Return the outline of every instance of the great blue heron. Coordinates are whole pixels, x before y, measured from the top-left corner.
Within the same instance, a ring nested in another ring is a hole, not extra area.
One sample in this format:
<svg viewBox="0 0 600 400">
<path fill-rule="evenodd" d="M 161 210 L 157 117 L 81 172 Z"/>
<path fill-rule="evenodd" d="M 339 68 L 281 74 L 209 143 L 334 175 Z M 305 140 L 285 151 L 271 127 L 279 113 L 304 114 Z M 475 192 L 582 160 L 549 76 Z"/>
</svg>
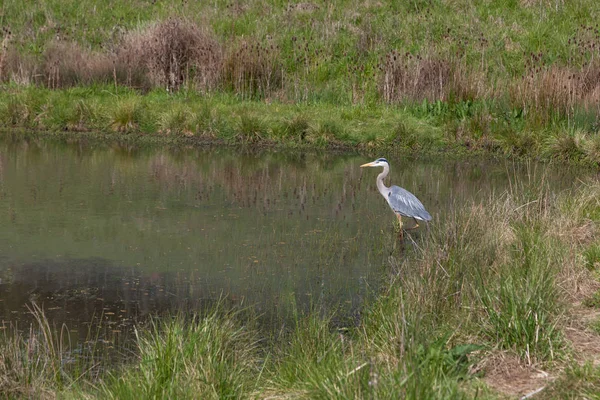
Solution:
<svg viewBox="0 0 600 400">
<path fill-rule="evenodd" d="M 414 229 L 419 226 L 418 221 L 430 221 L 432 217 L 425 209 L 423 205 L 415 195 L 403 188 L 394 185 L 387 188 L 383 182 L 390 170 L 388 161 L 384 158 L 380 158 L 372 162 L 361 165 L 360 167 L 383 167 L 383 171 L 377 176 L 377 187 L 379 191 L 388 203 L 390 207 L 396 215 L 398 219 L 400 227 L 400 235 L 402 235 L 402 216 L 406 217 L 413 218 L 415 222 Z"/>
</svg>

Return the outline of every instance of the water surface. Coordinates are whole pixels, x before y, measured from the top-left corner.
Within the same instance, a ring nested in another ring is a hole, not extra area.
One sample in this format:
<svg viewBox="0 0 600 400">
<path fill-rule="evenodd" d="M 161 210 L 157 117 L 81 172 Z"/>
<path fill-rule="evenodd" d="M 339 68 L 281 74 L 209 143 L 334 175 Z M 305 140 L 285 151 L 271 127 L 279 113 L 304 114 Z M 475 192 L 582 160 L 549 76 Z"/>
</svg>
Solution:
<svg viewBox="0 0 600 400">
<path fill-rule="evenodd" d="M 101 322 L 115 338 L 148 315 L 170 311 L 187 310 L 225 298 L 230 303 L 252 305 L 262 315 L 275 322 L 289 310 L 290 303 L 303 308 L 316 305 L 351 313 L 359 309 L 365 298 L 376 291 L 397 244 L 392 225 L 394 217 L 374 185 L 378 169 L 360 169 L 358 165 L 371 160 L 358 156 L 275 152 L 252 153 L 227 149 L 135 149 L 119 146 L 93 146 L 37 141 L 0 142 L 0 327 L 17 322 L 28 323 L 32 301 L 43 307 L 52 324 L 67 327 L 76 337 L 87 338 L 91 326 Z M 388 183 L 400 184 L 418 196 L 436 221 L 455 204 L 486 196 L 499 195 L 518 180 L 553 179 L 557 191 L 573 182 L 573 171 L 495 161 L 414 160 L 381 154 L 391 160 L 392 170 Z"/>
</svg>

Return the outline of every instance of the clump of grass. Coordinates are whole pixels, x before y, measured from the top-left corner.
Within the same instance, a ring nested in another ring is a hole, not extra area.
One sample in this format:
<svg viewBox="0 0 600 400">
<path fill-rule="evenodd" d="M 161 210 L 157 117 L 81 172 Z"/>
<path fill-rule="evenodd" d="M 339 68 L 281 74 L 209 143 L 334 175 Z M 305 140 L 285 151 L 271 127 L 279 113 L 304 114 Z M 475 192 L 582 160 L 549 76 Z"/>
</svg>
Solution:
<svg viewBox="0 0 600 400">
<path fill-rule="evenodd" d="M 239 398 L 253 389 L 251 377 L 255 375 L 259 369 L 256 337 L 251 329 L 242 325 L 234 313 L 224 312 L 217 307 L 206 316 L 197 319 L 187 320 L 182 317 L 154 323 L 148 332 L 137 332 L 137 341 L 139 349 L 139 361 L 134 365 L 124 370 L 121 375 L 107 381 L 102 388 L 105 397 L 122 399 L 129 398 Z"/>
<path fill-rule="evenodd" d="M 194 115 L 191 122 L 191 126 L 193 127 L 193 131 L 198 133 L 202 135 L 215 135 L 214 128 L 212 110 L 208 104 L 202 104 L 198 109 L 198 111 L 192 114 Z"/>
<path fill-rule="evenodd" d="M 598 335 L 600 335 L 600 318 L 598 318 L 590 323 L 590 326 L 589 326 L 592 331 Z"/>
<path fill-rule="evenodd" d="M 7 100 L 7 101 L 0 104 L 0 120 L 3 125 L 11 127 L 20 126 L 24 125 L 28 121 L 32 119 L 32 111 L 23 96 L 15 95 L 10 95 Z"/>
<path fill-rule="evenodd" d="M 590 271 L 595 270 L 600 270 L 600 244 L 594 244 L 584 250 L 583 254 L 585 261 L 585 265 Z"/>
<path fill-rule="evenodd" d="M 109 112 L 109 125 L 112 130 L 120 132 L 130 132 L 135 130 L 139 126 L 141 115 L 141 107 L 140 100 L 134 96 L 130 98 L 127 98 L 117 101 L 113 108 Z"/>
<path fill-rule="evenodd" d="M 600 309 L 600 290 L 598 290 L 588 297 L 583 300 L 583 305 L 590 308 L 596 308 Z"/>
<path fill-rule="evenodd" d="M 573 118 L 576 108 L 593 109 L 597 108 L 600 92 L 600 86 L 598 78 L 600 78 L 600 66 L 593 56 L 575 68 L 559 64 L 547 64 L 547 54 L 540 52 L 525 55 L 524 63 L 526 71 L 520 80 L 513 81 L 509 89 L 509 93 L 513 105 L 521 108 L 540 124 L 547 123 L 557 116 Z M 573 43 L 578 43 L 578 39 L 573 39 Z M 596 48 L 590 44 L 590 49 Z"/>
<path fill-rule="evenodd" d="M 406 100 L 410 100 L 419 101 L 425 99 L 432 101 L 443 99 L 443 90 L 444 84 L 450 75 L 450 69 L 449 65 L 441 60 L 426 58 L 424 59 L 420 56 L 414 56 L 410 53 L 402 54 L 394 50 L 386 55 L 384 66 L 381 67 L 383 76 L 380 84 L 382 96 L 387 102 L 402 102 Z"/>
<path fill-rule="evenodd" d="M 406 292 L 393 284 L 391 292 L 382 297 L 367 310 L 359 339 L 360 343 L 367 349 L 371 361 L 368 384 L 375 389 L 374 393 L 382 397 L 391 397 L 398 396 L 411 399 L 428 398 L 462 398 L 464 394 L 458 384 L 459 380 L 468 379 L 467 369 L 475 362 L 468 355 L 481 347 L 467 343 L 453 347 L 450 341 L 450 336 L 443 325 L 431 325 L 430 315 L 416 304 L 412 293 Z"/>
<path fill-rule="evenodd" d="M 495 288 L 488 286 L 486 291 L 481 293 L 481 300 L 488 318 L 489 324 L 485 329 L 486 335 L 493 341 L 497 341 L 500 348 L 514 351 L 529 362 L 552 360 L 564 345 L 557 318 L 560 314 L 558 295 L 554 281 L 556 266 L 548 261 L 552 256 L 552 245 L 548 243 L 548 239 L 527 229 L 519 228 L 518 233 L 517 248 L 514 253 L 519 255 L 504 267 Z"/>
<path fill-rule="evenodd" d="M 328 119 L 321 122 L 314 128 L 309 130 L 309 133 L 306 137 L 307 141 L 313 144 L 318 147 L 325 147 L 328 145 L 337 143 L 341 137 L 347 136 L 343 130 L 337 122 L 333 120 Z"/>
<path fill-rule="evenodd" d="M 96 83 L 109 83 L 114 81 L 114 70 L 113 62 L 108 54 L 104 53 L 94 52 L 83 49 L 79 44 L 71 41 L 51 41 L 44 50 L 42 66 L 40 68 L 42 73 L 39 78 L 34 70 L 32 73 L 34 81 L 39 81 L 40 77 L 44 80 L 41 83 L 50 88 L 61 88 Z"/>
<path fill-rule="evenodd" d="M 259 142 L 266 139 L 266 130 L 264 122 L 261 118 L 251 115 L 247 113 L 242 113 L 239 118 L 237 125 L 237 132 L 235 138 L 239 141 L 243 143 L 254 143 Z"/>
<path fill-rule="evenodd" d="M 585 159 L 591 164 L 596 166 L 600 165 L 600 135 L 595 133 L 586 143 L 584 149 L 585 155 Z"/>
<path fill-rule="evenodd" d="M 9 53 L 11 48 L 10 43 L 13 37 L 10 28 L 3 26 L 1 30 L 2 36 L 2 40 L 0 43 L 0 82 L 5 82 L 8 76 L 7 71 L 7 62 L 9 58 Z"/>
<path fill-rule="evenodd" d="M 544 143 L 544 149 L 543 151 L 548 157 L 564 161 L 568 160 L 579 161 L 586 157 L 585 149 L 586 145 L 586 136 L 584 132 L 578 131 L 567 131 L 559 130 L 548 137 Z"/>
<path fill-rule="evenodd" d="M 73 384 L 79 380 L 91 379 L 97 372 L 97 365 L 94 365 L 94 354 L 85 354 L 89 359 L 72 360 L 68 343 L 68 333 L 64 328 L 57 331 L 52 328 L 42 308 L 34 303 L 30 309 L 36 321 L 24 335 L 15 328 L 13 332 L 4 332 L 0 338 L 0 393 L 9 398 L 55 398 L 61 393 L 65 395 L 73 390 Z"/>
<path fill-rule="evenodd" d="M 73 100 L 67 96 L 51 95 L 48 98 L 47 102 L 44 104 L 42 112 L 35 118 L 39 121 L 39 126 L 44 129 L 48 129 L 56 131 L 62 131 L 67 130 L 67 126 L 74 121 L 75 117 L 73 106 Z"/>
<path fill-rule="evenodd" d="M 409 149 L 413 151 L 418 151 L 424 149 L 431 149 L 442 144 L 442 139 L 436 133 L 434 129 L 419 130 L 403 121 L 399 121 L 394 129 L 388 137 L 388 141 L 390 144 Z"/>
<path fill-rule="evenodd" d="M 434 102 L 439 100 L 444 101 L 452 99 L 456 101 L 474 97 L 473 89 L 469 87 L 470 83 L 465 77 L 465 73 L 456 61 L 437 55 L 414 55 L 409 52 L 402 53 L 394 49 L 386 55 L 384 60 L 380 66 L 381 75 L 379 79 L 379 90 L 384 101 L 389 103 L 420 102 L 424 100 Z"/>
<path fill-rule="evenodd" d="M 308 134 L 310 130 L 310 126 L 309 121 L 307 117 L 301 114 L 295 116 L 291 119 L 284 121 L 282 125 L 282 136 L 293 140 L 301 142 L 305 141 Z"/>
<path fill-rule="evenodd" d="M 600 367 L 594 365 L 589 362 L 583 365 L 572 365 L 567 368 L 560 378 L 551 383 L 549 388 L 545 389 L 541 397 L 548 399 L 558 399 L 575 398 L 588 399 L 595 398 L 600 391 Z"/>
<path fill-rule="evenodd" d="M 172 91 L 177 90 L 186 82 L 196 89 L 206 91 L 216 87 L 220 79 L 222 56 L 221 46 L 209 31 L 199 25 L 180 18 L 170 18 L 123 34 L 109 46 L 111 51 L 92 51 L 69 39 L 60 38 L 48 42 L 39 61 L 30 66 L 25 56 L 18 57 L 10 63 L 11 71 L 6 71 L 3 75 L 24 76 L 26 81 L 40 83 L 51 88 L 63 88 L 77 85 L 102 84 L 126 85 L 147 90 L 153 87 L 160 87 Z M 12 53 L 2 52 L 3 55 Z"/>
<path fill-rule="evenodd" d="M 98 122 L 101 117 L 102 112 L 99 105 L 95 102 L 82 99 L 77 100 L 71 105 L 70 112 L 66 120 L 66 129 L 73 131 L 87 131 L 92 127 L 97 126 Z"/>
<path fill-rule="evenodd" d="M 158 118 L 158 123 L 159 133 L 166 134 L 183 134 L 187 136 L 191 136 L 194 135 L 194 121 L 196 120 L 196 116 L 192 113 L 190 109 L 186 107 L 174 107 L 161 113 Z"/>
<path fill-rule="evenodd" d="M 333 331 L 330 317 L 321 318 L 318 312 L 314 312 L 304 317 L 297 317 L 294 329 L 290 332 L 288 342 L 283 348 L 283 354 L 276 355 L 277 358 L 269 372 L 270 390 L 281 395 L 290 395 L 311 398 L 359 398 L 365 396 L 370 392 L 368 385 L 369 368 L 367 363 L 363 363 L 358 354 L 352 354 L 350 338 L 344 338 L 344 333 Z"/>
<path fill-rule="evenodd" d="M 539 137 L 534 131 L 526 129 L 519 130 L 508 127 L 510 128 L 500 129 L 494 136 L 495 140 L 504 153 L 512 155 L 525 156 L 535 155 L 539 153 L 540 142 Z"/>
</svg>

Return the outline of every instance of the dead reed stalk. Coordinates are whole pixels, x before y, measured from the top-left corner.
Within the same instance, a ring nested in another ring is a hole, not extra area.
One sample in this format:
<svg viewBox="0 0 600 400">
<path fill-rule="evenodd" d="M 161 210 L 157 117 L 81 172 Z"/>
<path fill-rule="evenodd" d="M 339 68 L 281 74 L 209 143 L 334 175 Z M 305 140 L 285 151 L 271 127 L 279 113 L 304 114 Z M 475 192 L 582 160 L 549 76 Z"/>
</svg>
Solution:
<svg viewBox="0 0 600 400">
<path fill-rule="evenodd" d="M 472 98 L 476 95 L 477 87 L 464 67 L 458 60 L 448 60 L 436 55 L 428 55 L 424 56 L 407 53 L 401 54 L 396 49 L 386 54 L 380 66 L 380 76 L 379 89 L 384 100 L 388 103 L 397 103 L 407 101 L 421 101 L 426 100 L 431 102 L 439 100 L 445 101 L 452 97 L 459 100 Z"/>
<path fill-rule="evenodd" d="M 509 92 L 513 105 L 528 112 L 534 112 L 541 118 L 543 122 L 547 122 L 554 114 L 566 117 L 572 117 L 576 111 L 581 108 L 591 111 L 599 109 L 600 103 L 600 63 L 595 61 L 581 68 L 577 68 L 553 64 L 549 66 L 528 63 L 527 73 L 511 87 Z M 532 59 L 538 61 L 541 55 L 531 55 Z"/>
<path fill-rule="evenodd" d="M 6 66 L 7 57 L 9 50 L 9 43 L 12 38 L 12 33 L 9 28 L 3 27 L 2 31 L 3 37 L 2 41 L 0 45 L 0 81 L 4 81 L 7 76 L 6 70 L 5 72 Z"/>
<path fill-rule="evenodd" d="M 68 41 L 60 41 L 56 40 L 49 43 L 44 53 L 41 67 L 43 84 L 50 88 L 55 88 L 70 87 L 79 84 L 88 84 L 96 82 L 109 83 L 113 78 L 113 65 L 110 54 L 95 52 L 84 49 L 77 43 Z"/>
<path fill-rule="evenodd" d="M 224 86 L 232 89 L 236 92 L 244 97 L 265 96 L 275 90 L 281 88 L 282 83 L 282 79 L 279 50 L 277 46 L 268 42 L 264 43 L 243 41 L 228 54 L 223 66 L 223 80 Z"/>
</svg>

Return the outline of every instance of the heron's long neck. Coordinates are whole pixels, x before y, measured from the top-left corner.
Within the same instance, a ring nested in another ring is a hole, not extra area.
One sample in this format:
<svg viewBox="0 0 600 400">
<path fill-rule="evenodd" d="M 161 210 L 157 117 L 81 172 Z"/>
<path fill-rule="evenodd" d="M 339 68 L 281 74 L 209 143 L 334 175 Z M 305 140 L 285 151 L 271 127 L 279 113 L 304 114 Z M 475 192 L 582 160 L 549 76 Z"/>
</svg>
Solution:
<svg viewBox="0 0 600 400">
<path fill-rule="evenodd" d="M 389 171 L 389 166 L 384 164 L 383 168 L 384 168 L 382 172 L 377 176 L 377 185 L 378 189 L 382 195 L 386 196 L 388 191 L 388 189 L 383 182 L 384 178 L 388 175 Z"/>
</svg>

